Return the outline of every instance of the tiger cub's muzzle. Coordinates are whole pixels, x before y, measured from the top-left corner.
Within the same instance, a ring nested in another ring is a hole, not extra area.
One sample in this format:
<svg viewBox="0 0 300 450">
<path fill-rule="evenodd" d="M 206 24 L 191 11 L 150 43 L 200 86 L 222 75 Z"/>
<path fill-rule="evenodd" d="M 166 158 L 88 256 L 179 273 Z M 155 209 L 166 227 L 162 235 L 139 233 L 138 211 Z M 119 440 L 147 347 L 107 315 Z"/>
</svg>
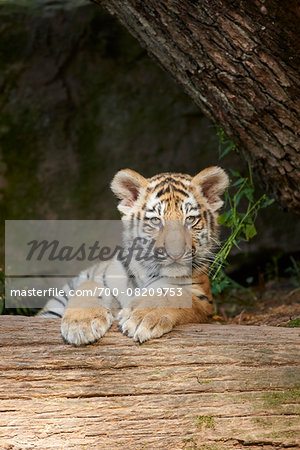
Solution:
<svg viewBox="0 0 300 450">
<path fill-rule="evenodd" d="M 164 256 L 165 262 L 174 263 L 174 262 L 178 263 L 185 262 L 189 259 L 190 261 L 192 254 L 192 235 L 191 230 L 184 227 L 181 221 L 170 220 L 165 223 L 164 227 L 159 231 L 155 244 L 155 249 L 157 249 L 159 254 Z"/>
</svg>

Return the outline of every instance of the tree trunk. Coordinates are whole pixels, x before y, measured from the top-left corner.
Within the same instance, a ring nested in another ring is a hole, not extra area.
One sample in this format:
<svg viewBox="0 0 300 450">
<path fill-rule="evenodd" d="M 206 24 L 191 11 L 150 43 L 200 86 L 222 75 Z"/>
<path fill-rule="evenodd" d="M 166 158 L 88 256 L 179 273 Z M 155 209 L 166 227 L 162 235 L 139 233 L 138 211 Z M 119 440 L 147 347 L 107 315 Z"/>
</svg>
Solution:
<svg viewBox="0 0 300 450">
<path fill-rule="evenodd" d="M 298 0 L 291 0 L 287 3 L 279 0 L 146 0 L 94 0 L 116 16 L 140 42 L 183 87 L 201 109 L 232 138 L 249 161 L 267 193 L 287 209 L 300 215 L 300 160 L 298 134 L 300 121 L 299 74 L 299 22 L 300 10 Z"/>
<path fill-rule="evenodd" d="M 82 449 L 225 449 L 263 449 L 300 448 L 299 400 L 300 396 L 299 330 L 276 327 L 201 325 L 203 324 L 182 326 L 161 338 L 140 345 L 122 334 L 115 325 L 97 344 L 76 348 L 63 343 L 60 334 L 60 320 L 0 316 L 0 449 L 46 449 L 55 448 Z"/>
</svg>

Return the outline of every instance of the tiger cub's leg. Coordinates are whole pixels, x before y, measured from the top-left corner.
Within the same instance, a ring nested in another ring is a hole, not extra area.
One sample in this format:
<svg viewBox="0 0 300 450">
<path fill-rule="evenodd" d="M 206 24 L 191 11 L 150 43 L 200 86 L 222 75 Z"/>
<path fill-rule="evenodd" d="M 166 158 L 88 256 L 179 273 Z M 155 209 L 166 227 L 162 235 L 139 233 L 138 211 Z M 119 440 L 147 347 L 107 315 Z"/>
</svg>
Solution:
<svg viewBox="0 0 300 450">
<path fill-rule="evenodd" d="M 197 284 L 198 280 L 193 283 L 192 296 L 192 308 L 171 308 L 167 306 L 174 303 L 174 298 L 169 301 L 167 297 L 157 299 L 157 307 L 153 308 L 149 308 L 150 303 L 154 304 L 155 299 L 146 297 L 134 298 L 130 308 L 125 308 L 119 312 L 119 325 L 123 333 L 141 343 L 153 338 L 157 338 L 171 331 L 176 325 L 190 323 L 206 323 L 213 314 L 213 304 L 210 287 L 210 283 L 208 277 L 203 275 Z"/>
<path fill-rule="evenodd" d="M 176 325 L 190 323 L 204 323 L 208 321 L 208 315 L 205 309 L 198 299 L 193 297 L 193 308 L 127 308 L 120 311 L 119 316 L 119 325 L 123 333 L 141 343 L 153 338 L 158 338 L 172 330 Z"/>
<path fill-rule="evenodd" d="M 85 296 L 75 296 L 70 298 L 61 323 L 61 333 L 64 340 L 68 343 L 77 346 L 93 343 L 102 337 L 110 327 L 113 321 L 113 315 L 107 304 L 100 298 L 94 297 L 90 294 Z M 89 281 L 78 286 L 77 290 L 83 292 L 92 292 L 100 285 L 95 282 Z"/>
</svg>

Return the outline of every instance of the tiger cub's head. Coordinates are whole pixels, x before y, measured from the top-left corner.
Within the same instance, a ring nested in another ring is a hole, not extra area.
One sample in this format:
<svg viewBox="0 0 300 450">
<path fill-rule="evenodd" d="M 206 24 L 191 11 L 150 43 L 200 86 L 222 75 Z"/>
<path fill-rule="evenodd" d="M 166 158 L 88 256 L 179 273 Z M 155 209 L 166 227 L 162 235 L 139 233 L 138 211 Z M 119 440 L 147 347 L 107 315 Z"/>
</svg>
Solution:
<svg viewBox="0 0 300 450">
<path fill-rule="evenodd" d="M 115 176 L 111 184 L 112 191 L 121 200 L 117 208 L 123 215 L 122 219 L 128 223 L 138 225 L 138 230 L 132 225 L 130 230 L 135 230 L 131 238 L 135 235 L 150 237 L 155 242 L 156 254 L 156 263 L 148 266 L 158 274 L 169 276 L 177 276 L 184 275 L 184 267 L 189 263 L 195 268 L 204 270 L 212 259 L 218 236 L 218 211 L 223 204 L 221 197 L 228 185 L 228 175 L 219 167 L 211 167 L 202 171 L 193 177 L 185 174 L 175 173 L 163 173 L 147 179 L 133 170 L 127 169 L 119 171 Z"/>
</svg>

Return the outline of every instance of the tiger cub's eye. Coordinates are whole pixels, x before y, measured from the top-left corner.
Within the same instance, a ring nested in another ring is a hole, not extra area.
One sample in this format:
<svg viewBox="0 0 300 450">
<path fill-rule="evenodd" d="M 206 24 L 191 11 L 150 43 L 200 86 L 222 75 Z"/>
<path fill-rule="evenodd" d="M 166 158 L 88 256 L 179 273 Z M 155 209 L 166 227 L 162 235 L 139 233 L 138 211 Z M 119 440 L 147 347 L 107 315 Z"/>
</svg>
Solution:
<svg viewBox="0 0 300 450">
<path fill-rule="evenodd" d="M 190 226 L 194 224 L 196 221 L 196 217 L 192 216 L 188 216 L 185 220 L 185 223 Z"/>
<path fill-rule="evenodd" d="M 154 226 L 160 225 L 161 221 L 162 220 L 158 217 L 154 217 L 150 219 L 151 224 L 156 225 Z"/>
</svg>

